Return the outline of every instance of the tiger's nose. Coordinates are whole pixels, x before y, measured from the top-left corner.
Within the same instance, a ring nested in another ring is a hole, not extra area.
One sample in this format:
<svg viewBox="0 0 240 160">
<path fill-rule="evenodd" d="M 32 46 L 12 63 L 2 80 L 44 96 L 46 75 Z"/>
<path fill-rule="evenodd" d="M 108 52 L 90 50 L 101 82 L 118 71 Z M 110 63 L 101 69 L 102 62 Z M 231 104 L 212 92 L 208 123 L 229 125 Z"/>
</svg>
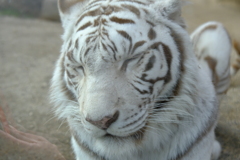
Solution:
<svg viewBox="0 0 240 160">
<path fill-rule="evenodd" d="M 105 117 L 98 121 L 94 121 L 88 118 L 86 118 L 86 122 L 87 121 L 92 124 L 101 129 L 106 130 L 108 127 L 109 129 L 109 126 L 117 120 L 119 116 L 119 111 L 116 111 L 113 115 L 109 116 L 105 116 Z"/>
</svg>

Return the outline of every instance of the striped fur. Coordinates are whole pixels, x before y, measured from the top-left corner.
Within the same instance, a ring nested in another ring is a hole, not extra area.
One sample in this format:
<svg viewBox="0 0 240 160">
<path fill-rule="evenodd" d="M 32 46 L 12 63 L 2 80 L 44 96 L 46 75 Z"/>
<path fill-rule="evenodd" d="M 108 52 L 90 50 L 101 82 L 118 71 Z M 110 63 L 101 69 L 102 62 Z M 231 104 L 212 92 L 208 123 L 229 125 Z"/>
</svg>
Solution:
<svg viewBox="0 0 240 160">
<path fill-rule="evenodd" d="M 51 89 L 51 99 L 55 106 L 55 113 L 60 118 L 67 119 L 72 135 L 72 146 L 78 160 L 147 160 L 203 160 L 217 159 L 220 152 L 220 145 L 215 139 L 214 130 L 216 125 L 218 110 L 218 104 L 213 84 L 211 82 L 211 74 L 197 65 L 199 63 L 194 53 L 189 36 L 185 30 L 183 21 L 180 16 L 181 10 L 181 1 L 177 0 L 92 0 L 88 1 L 80 0 L 59 0 L 59 8 L 64 30 L 62 50 L 53 75 Z"/>
<path fill-rule="evenodd" d="M 229 35 L 224 27 L 221 23 L 217 22 L 208 22 L 198 27 L 191 35 L 191 37 L 195 52 L 201 67 L 204 69 L 211 75 L 213 83 L 217 94 L 220 100 L 227 91 L 229 87 L 231 78 L 235 75 L 240 67 L 240 62 L 238 57 L 233 65 L 230 64 L 230 59 L 232 50 L 236 50 L 236 51 L 240 56 L 240 47 L 235 40 L 232 46 L 232 41 Z"/>
</svg>

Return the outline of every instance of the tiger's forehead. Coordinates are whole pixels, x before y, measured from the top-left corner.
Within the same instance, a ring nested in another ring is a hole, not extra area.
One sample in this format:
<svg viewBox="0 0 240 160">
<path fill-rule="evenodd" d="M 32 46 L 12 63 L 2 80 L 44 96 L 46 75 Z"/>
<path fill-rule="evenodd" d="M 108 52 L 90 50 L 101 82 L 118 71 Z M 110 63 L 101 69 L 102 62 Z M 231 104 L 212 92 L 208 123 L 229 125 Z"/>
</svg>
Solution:
<svg viewBox="0 0 240 160">
<path fill-rule="evenodd" d="M 154 23 L 149 20 L 146 20 L 146 15 L 148 14 L 148 10 L 144 6 L 140 4 L 138 7 L 130 3 L 126 3 L 127 1 L 106 1 L 97 3 L 96 1 L 93 2 L 96 2 L 85 8 L 85 11 L 77 18 L 75 26 L 73 36 L 73 40 L 78 48 L 75 48 L 80 55 L 81 59 L 87 61 L 91 56 L 91 59 L 95 59 L 96 57 L 100 57 L 107 61 L 117 61 L 123 59 L 128 58 L 135 54 L 146 50 L 149 42 L 154 40 L 157 36 Z"/>
<path fill-rule="evenodd" d="M 153 0 L 90 0 L 83 9 L 82 13 L 84 14 L 95 15 L 104 14 L 108 15 L 112 13 L 113 12 L 119 12 L 125 9 L 129 9 L 132 12 L 136 14 L 140 14 L 140 10 L 142 9 L 146 10 L 142 7 L 145 7 L 149 5 L 152 1 Z"/>
<path fill-rule="evenodd" d="M 127 11 L 128 13 L 129 14 L 134 14 L 139 18 L 142 14 L 142 12 L 148 13 L 148 9 L 144 4 L 143 2 L 139 3 L 141 2 L 135 3 L 138 1 L 134 1 L 134 3 L 131 3 L 131 1 L 121 0 L 113 1 L 107 0 L 101 1 L 103 0 L 96 0 L 98 1 L 93 1 L 86 5 L 76 22 L 76 26 L 77 25 L 83 21 L 85 19 L 91 17 L 97 17 L 102 16 L 100 17 L 106 16 L 110 16 L 113 14 L 118 14 L 123 12 L 126 14 Z"/>
</svg>

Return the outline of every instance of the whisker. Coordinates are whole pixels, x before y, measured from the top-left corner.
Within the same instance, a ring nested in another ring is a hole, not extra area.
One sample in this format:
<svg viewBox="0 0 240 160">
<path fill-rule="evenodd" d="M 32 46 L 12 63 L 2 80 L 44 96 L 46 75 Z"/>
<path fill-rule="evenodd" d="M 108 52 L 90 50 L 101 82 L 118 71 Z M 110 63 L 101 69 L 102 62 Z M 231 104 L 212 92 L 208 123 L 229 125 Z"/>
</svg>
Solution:
<svg viewBox="0 0 240 160">
<path fill-rule="evenodd" d="M 151 129 L 147 131 L 154 134 L 156 134 L 158 136 L 162 136 L 162 134 L 169 134 L 167 131 L 161 128 L 157 128 L 152 126 L 147 126 L 145 127 Z"/>
<path fill-rule="evenodd" d="M 65 122 L 65 120 L 62 120 L 62 121 L 57 130 L 58 132 L 61 127 Z"/>
<path fill-rule="evenodd" d="M 52 120 L 56 118 L 55 114 L 54 116 L 53 116 L 44 123 L 43 125 L 45 125 L 51 121 Z"/>
<path fill-rule="evenodd" d="M 159 108 L 161 109 L 156 109 L 156 111 L 159 111 L 157 112 L 161 111 L 165 112 L 166 114 L 166 112 L 169 113 L 171 112 L 169 111 L 173 112 L 173 111 L 180 114 L 177 115 L 185 115 L 191 117 L 195 117 L 193 115 L 183 110 L 178 109 L 174 108 Z M 152 110 L 154 111 L 155 109 Z"/>
</svg>

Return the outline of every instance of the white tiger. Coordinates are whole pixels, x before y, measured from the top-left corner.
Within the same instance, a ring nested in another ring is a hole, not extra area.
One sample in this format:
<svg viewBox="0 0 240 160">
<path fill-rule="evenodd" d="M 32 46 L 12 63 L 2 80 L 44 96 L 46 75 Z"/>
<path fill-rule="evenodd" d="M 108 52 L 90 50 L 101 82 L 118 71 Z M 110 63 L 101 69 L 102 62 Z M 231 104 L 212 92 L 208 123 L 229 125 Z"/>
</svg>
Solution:
<svg viewBox="0 0 240 160">
<path fill-rule="evenodd" d="M 218 103 L 210 72 L 197 59 L 188 34 L 184 28 L 184 23 L 181 17 L 181 0 L 176 0 L 59 0 L 59 8 L 64 30 L 62 50 L 52 79 L 51 98 L 55 105 L 55 111 L 59 118 L 67 119 L 72 135 L 72 145 L 77 160 L 203 160 L 218 159 L 221 149 L 220 145 L 215 139 L 214 131 L 218 116 Z M 197 32 L 193 36 L 193 43 L 195 47 L 198 43 L 194 37 L 201 34 Z M 230 39 L 225 39 L 227 48 L 230 44 Z M 213 40 L 218 42 L 218 37 Z M 226 31 L 219 28 L 222 32 Z"/>
</svg>

